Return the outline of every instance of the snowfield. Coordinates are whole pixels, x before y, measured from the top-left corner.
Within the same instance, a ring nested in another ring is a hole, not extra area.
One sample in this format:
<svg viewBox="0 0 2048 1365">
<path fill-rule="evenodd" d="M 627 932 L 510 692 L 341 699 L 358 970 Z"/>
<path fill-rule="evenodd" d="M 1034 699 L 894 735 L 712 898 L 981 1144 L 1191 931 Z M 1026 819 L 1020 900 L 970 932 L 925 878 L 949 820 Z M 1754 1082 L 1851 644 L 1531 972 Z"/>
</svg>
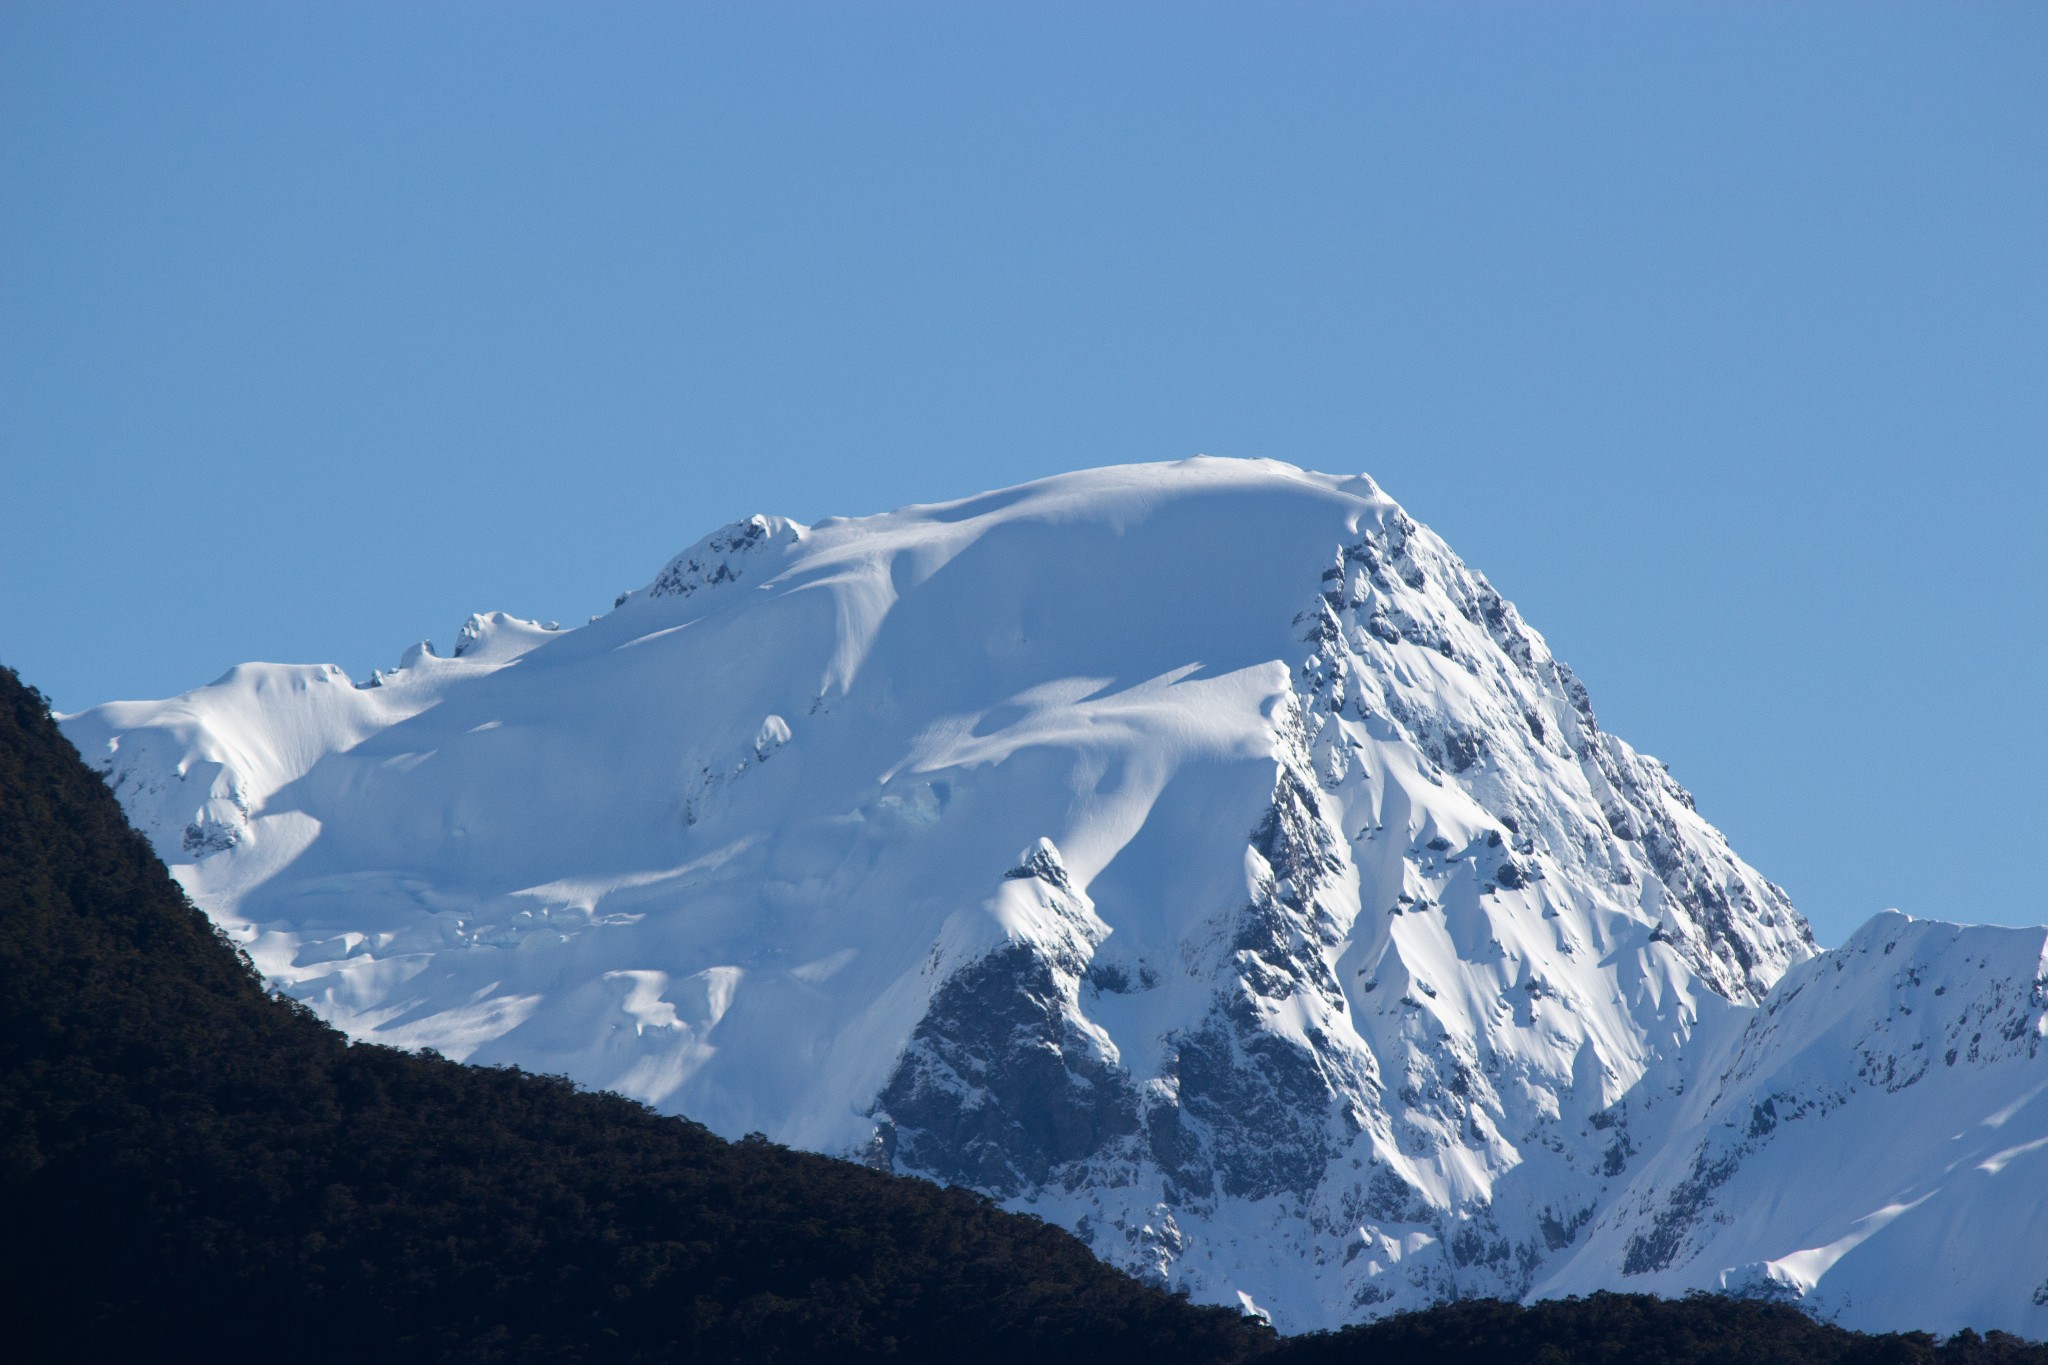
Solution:
<svg viewBox="0 0 2048 1365">
<path fill-rule="evenodd" d="M 63 722 L 185 885 L 273 982 L 358 1038 L 569 1075 L 707 1123 L 978 1188 L 1073 1228 L 1110 1261 L 1305 1330 L 1460 1296 L 1703 1287 L 1797 1299 L 1856 1328 L 1995 1328 L 2048 1337 L 2048 930 L 1965 929 L 1881 915 L 1841 949 L 1822 954 L 1782 892 L 1739 859 L 1660 764 L 1600 729 L 1583 688 L 1507 601 L 1369 481 L 1269 463 L 1202 459 L 1070 474 L 961 501 L 812 526 L 758 516 L 708 535 L 586 627 L 558 631 L 496 613 L 471 618 L 446 658 L 423 645 L 362 684 L 325 665 L 248 664 L 170 701 L 108 703 Z"/>
</svg>

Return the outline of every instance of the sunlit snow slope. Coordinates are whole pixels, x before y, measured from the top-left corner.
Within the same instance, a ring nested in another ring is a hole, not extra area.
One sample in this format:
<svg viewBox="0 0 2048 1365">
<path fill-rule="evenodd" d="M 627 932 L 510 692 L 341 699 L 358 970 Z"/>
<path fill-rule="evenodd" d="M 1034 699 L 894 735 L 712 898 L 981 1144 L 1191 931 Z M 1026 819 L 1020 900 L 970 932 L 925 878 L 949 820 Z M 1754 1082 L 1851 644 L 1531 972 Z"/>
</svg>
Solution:
<svg viewBox="0 0 2048 1365">
<path fill-rule="evenodd" d="M 1599 730 L 1583 688 L 1495 591 L 1365 479 L 1206 459 L 1078 473 L 957 502 L 808 527 L 760 516 L 708 536 L 587 627 L 557 632 L 500 615 L 473 618 L 447 659 L 421 647 L 366 685 L 325 666 L 246 665 L 176 700 L 101 706 L 65 723 L 193 893 L 273 981 L 358 1037 L 569 1074 L 708 1123 L 976 1186 L 1077 1229 L 1108 1259 L 1300 1329 L 1464 1294 L 1522 1295 L 1551 1282 L 1825 1292 L 1836 1273 L 1805 1253 L 1836 1224 L 1799 1217 L 1719 1240 L 1667 1216 L 1691 1152 L 1721 1113 L 1686 1083 L 1697 1068 L 1792 1045 L 1758 1035 L 1758 1003 L 1815 948 L 1783 894 L 1737 858 L 1660 765 Z M 1851 1221 L 1913 1196 L 1904 1184 L 1834 1171 Z M 1975 1323 L 2048 1334 L 2048 1313 L 2011 1287 L 1988 1298 Z M 2027 1042 L 1989 1091 L 2048 1080 Z M 1838 1300 L 1853 1323 L 1879 1312 L 1862 1289 Z M 2031 1147 L 2002 1165 L 2042 1189 Z M 1961 1227 L 1988 1205 L 1926 1204 Z"/>
</svg>

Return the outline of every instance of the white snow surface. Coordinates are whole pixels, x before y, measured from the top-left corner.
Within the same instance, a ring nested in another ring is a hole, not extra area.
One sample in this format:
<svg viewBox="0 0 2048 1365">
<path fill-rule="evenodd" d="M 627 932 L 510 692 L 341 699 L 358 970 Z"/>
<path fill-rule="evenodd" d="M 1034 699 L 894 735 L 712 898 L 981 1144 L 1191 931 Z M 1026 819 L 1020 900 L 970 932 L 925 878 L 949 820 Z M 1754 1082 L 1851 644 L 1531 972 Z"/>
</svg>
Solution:
<svg viewBox="0 0 2048 1365">
<path fill-rule="evenodd" d="M 1668 1294 L 1699 1287 L 1801 1302 L 1817 1313 L 1871 1330 L 2003 1329 L 2038 1339 L 2048 1335 L 2048 976 L 2048 930 L 1953 925 L 1888 912 L 1872 919 L 1844 945 L 1797 966 L 1720 1046 L 1704 1046 L 1667 1080 L 1668 1133 L 1652 1133 L 1653 1153 L 1593 1225 L 1581 1248 L 1538 1289 L 1551 1295 L 1618 1286 Z M 1657 1087 L 1647 1084 L 1613 1115 L 1619 1133 L 1638 1123 Z"/>
<path fill-rule="evenodd" d="M 712 1126 L 966 1184 L 1073 1228 L 1108 1260 L 1219 1303 L 1254 1303 L 1286 1331 L 1333 1325 L 1454 1296 L 1705 1287 L 1799 1299 L 1854 1326 L 1993 1327 L 2047 1337 L 2048 988 L 2041 933 L 1880 919 L 1826 955 L 1781 892 L 1738 858 L 1659 764 L 1599 729 L 1583 688 L 1500 595 L 1367 479 L 1208 458 L 1069 474 L 973 498 L 811 526 L 759 515 L 714 532 L 587 626 L 563 631 L 496 613 L 470 618 L 448 658 L 423 645 L 362 685 L 330 666 L 243 665 L 181 698 L 105 704 L 63 722 L 192 895 L 274 983 L 359 1039 L 572 1075 Z"/>
</svg>

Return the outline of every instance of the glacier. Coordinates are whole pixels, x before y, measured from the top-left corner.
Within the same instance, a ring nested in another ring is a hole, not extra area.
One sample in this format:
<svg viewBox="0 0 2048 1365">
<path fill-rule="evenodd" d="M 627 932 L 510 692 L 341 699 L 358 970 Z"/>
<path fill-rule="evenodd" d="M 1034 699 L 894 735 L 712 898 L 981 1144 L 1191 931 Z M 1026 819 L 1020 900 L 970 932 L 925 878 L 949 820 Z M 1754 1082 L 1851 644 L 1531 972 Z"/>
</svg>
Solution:
<svg viewBox="0 0 2048 1365">
<path fill-rule="evenodd" d="M 475 615 L 444 658 L 425 642 L 361 684 L 331 665 L 246 664 L 177 699 L 96 706 L 62 722 L 190 893 L 273 983 L 358 1039 L 565 1074 L 710 1125 L 972 1187 L 1072 1229 L 1113 1264 L 1301 1331 L 1464 1296 L 1703 1288 L 1793 1300 L 1856 1327 L 2048 1331 L 2047 931 L 1964 928 L 1881 915 L 1842 948 L 1822 953 L 1784 893 L 1739 858 L 1663 766 L 1600 728 L 1585 689 L 1509 602 L 1367 478 L 1208 458 L 1067 474 L 963 500 L 811 525 L 760 515 L 713 532 L 581 628 Z"/>
</svg>

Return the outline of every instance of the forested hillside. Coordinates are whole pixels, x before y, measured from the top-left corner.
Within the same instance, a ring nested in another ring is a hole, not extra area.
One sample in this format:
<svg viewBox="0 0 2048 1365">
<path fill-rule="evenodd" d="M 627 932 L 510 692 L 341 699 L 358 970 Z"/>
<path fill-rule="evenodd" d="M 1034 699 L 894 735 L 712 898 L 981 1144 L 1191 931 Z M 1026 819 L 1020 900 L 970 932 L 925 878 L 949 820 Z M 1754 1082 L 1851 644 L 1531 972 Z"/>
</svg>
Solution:
<svg viewBox="0 0 2048 1365">
<path fill-rule="evenodd" d="M 1108 1269 L 1064 1231 L 998 1210 L 982 1197 L 752 1141 L 733 1143 L 614 1095 L 582 1093 L 559 1080 L 350 1043 L 297 1006 L 266 994 L 248 964 L 194 909 L 55 726 L 41 697 L 0 668 L 0 1309 L 11 1360 L 578 1361 L 811 1361 L 845 1359 L 1016 1361 L 1517 1361 L 2048 1362 L 2048 1350 L 2004 1339 L 1861 1336 L 1811 1322 L 1792 1309 L 1701 1298 L 1675 1303 L 1613 1294 L 1525 1309 L 1494 1303 L 1459 1304 L 1330 1335 L 1285 1341 L 1228 1311 L 1194 1307 Z"/>
</svg>

